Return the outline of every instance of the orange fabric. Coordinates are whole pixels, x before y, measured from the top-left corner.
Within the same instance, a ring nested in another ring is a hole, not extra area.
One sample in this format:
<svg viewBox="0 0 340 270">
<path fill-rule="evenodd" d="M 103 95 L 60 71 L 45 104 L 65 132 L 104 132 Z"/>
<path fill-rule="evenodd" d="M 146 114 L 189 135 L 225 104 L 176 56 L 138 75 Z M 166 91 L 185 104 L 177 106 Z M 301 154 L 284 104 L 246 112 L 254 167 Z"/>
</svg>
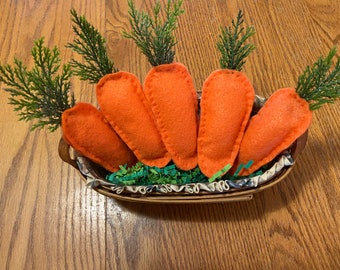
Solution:
<svg viewBox="0 0 340 270">
<path fill-rule="evenodd" d="M 245 164 L 250 160 L 254 161 L 253 165 L 247 170 L 245 169 L 241 171 L 240 175 L 248 175 L 255 171 L 275 158 L 280 153 L 287 148 L 299 137 L 307 130 L 312 120 L 312 112 L 310 111 L 308 102 L 298 96 L 294 88 L 284 88 L 278 90 L 269 98 L 261 109 L 256 115 L 252 117 L 246 130 L 240 149 L 238 160 L 238 164 Z"/>
<path fill-rule="evenodd" d="M 163 167 L 168 164 L 171 158 L 164 145 L 158 130 L 151 110 L 142 90 L 142 87 L 137 77 L 130 73 L 121 71 L 113 74 L 106 75 L 98 82 L 96 90 L 98 103 L 104 115 L 114 129 L 134 153 L 139 160 L 145 164 L 151 166 Z"/>
<path fill-rule="evenodd" d="M 164 143 L 174 162 L 179 169 L 187 170 L 194 169 L 197 165 L 197 137 L 198 105 L 197 96 L 191 76 L 185 66 L 179 63 L 172 63 L 157 66 L 151 69 L 145 78 L 144 87 L 144 92 L 150 104 L 156 119 L 157 125 L 162 137 Z"/>
<path fill-rule="evenodd" d="M 133 153 L 114 131 L 105 119 L 101 112 L 91 105 L 86 103 L 78 103 L 72 108 L 64 111 L 62 115 L 62 129 L 64 139 L 75 149 L 80 153 L 94 162 L 113 172 L 118 170 L 120 165 L 126 164 L 129 166 L 134 165 L 137 161 Z"/>
<path fill-rule="evenodd" d="M 253 87 L 247 78 L 243 73 L 233 70 L 221 69 L 213 72 L 205 81 L 202 89 L 201 110 L 201 116 L 198 139 L 198 163 L 201 170 L 206 176 L 211 177 L 218 171 L 225 167 L 228 164 L 232 165 L 237 156 L 243 135 L 251 113 L 255 95 Z"/>
</svg>

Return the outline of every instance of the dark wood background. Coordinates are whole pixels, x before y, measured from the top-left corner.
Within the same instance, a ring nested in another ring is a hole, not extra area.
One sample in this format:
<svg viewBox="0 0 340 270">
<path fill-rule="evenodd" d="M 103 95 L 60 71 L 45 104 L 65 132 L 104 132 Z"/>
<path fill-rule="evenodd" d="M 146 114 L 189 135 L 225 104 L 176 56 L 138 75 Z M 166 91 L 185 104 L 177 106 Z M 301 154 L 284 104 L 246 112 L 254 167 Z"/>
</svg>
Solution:
<svg viewBox="0 0 340 270">
<path fill-rule="evenodd" d="M 117 202 L 86 188 L 75 170 L 60 160 L 56 148 L 62 132 L 49 133 L 45 130 L 29 132 L 30 124 L 19 121 L 8 102 L 8 93 L 0 91 L 0 144 L 1 154 L 0 187 L 0 269 L 340 269 L 340 103 L 326 106 L 315 112 L 306 148 L 289 177 L 272 188 L 257 194 L 252 201 L 209 205 L 150 205 Z M 195 81 L 196 88 L 200 89 L 206 77 L 219 66 L 219 54 L 215 46 L 221 25 L 230 24 L 240 8 L 244 11 L 246 23 L 254 25 L 258 33 L 252 40 L 258 49 L 250 56 L 244 69 L 259 95 L 268 96 L 280 87 L 295 87 L 298 75 L 321 55 L 326 55 L 333 45 L 340 45 L 340 0 L 265 0 L 261 1 L 221 0 L 184 0 L 185 13 L 180 18 L 176 34 L 178 41 L 176 59 L 187 66 Z M 57 45 L 65 62 L 72 58 L 72 52 L 63 46 L 73 39 L 69 10 L 73 8 L 88 18 L 107 38 L 109 54 L 119 69 L 135 73 L 142 81 L 150 66 L 132 42 L 122 38 L 122 30 L 128 27 L 127 0 L 95 0 L 21 1 L 1 0 L 0 5 L 0 64 L 12 63 L 15 55 L 31 65 L 30 50 L 35 39 L 44 36 L 48 46 Z M 94 86 L 74 80 L 72 82 L 77 100 L 95 104 Z M 154 2 L 150 0 L 138 0 L 135 5 L 149 11 Z"/>
</svg>

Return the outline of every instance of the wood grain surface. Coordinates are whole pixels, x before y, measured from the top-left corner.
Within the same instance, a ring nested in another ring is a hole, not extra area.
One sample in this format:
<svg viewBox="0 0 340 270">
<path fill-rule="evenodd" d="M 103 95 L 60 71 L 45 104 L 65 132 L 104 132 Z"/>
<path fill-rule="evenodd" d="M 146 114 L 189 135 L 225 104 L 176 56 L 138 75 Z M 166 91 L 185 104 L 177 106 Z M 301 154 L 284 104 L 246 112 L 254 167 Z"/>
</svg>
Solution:
<svg viewBox="0 0 340 270">
<path fill-rule="evenodd" d="M 252 201 L 207 205 L 149 205 L 114 201 L 105 197 L 86 187 L 74 169 L 60 160 L 56 149 L 61 132 L 50 133 L 45 130 L 30 132 L 30 123 L 20 122 L 8 101 L 9 94 L 0 90 L 0 147 L 1 151 L 0 190 L 0 269 L 230 269 L 340 269 L 340 102 L 326 106 L 315 112 L 306 147 L 290 176 L 276 186 L 255 195 Z M 340 44 L 340 0 L 264 0 L 252 1 L 230 0 L 184 0 L 185 14 L 181 15 L 176 35 L 178 40 L 176 60 L 186 64 L 194 79 L 196 88 L 200 89 L 206 77 L 219 66 L 219 54 L 215 46 L 221 26 L 230 23 L 240 9 L 244 10 L 246 23 L 254 25 L 258 33 L 252 39 L 258 49 L 249 57 L 244 70 L 260 96 L 268 96 L 279 87 L 294 87 L 298 76 L 307 65 L 311 64 L 321 55 L 326 55 L 332 46 Z M 72 51 L 64 46 L 73 39 L 69 9 L 73 8 L 84 15 L 107 37 L 109 54 L 119 69 L 134 72 L 142 81 L 151 66 L 131 41 L 122 38 L 122 30 L 128 27 L 127 0 L 22 0 L 0 0 L 0 64 L 11 63 L 16 56 L 31 66 L 30 50 L 35 39 L 44 36 L 48 46 L 58 45 L 65 63 L 72 57 Z M 93 86 L 74 79 L 72 83 L 77 100 L 96 104 Z M 136 0 L 137 6 L 149 11 L 155 1 Z"/>
</svg>

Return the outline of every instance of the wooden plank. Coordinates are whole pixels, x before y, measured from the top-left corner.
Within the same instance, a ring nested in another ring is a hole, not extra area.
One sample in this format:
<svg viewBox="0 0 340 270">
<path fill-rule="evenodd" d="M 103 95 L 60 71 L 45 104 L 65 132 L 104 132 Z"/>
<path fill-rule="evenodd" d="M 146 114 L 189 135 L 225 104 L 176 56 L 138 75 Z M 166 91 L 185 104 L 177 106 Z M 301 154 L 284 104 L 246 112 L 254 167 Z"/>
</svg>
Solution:
<svg viewBox="0 0 340 270">
<path fill-rule="evenodd" d="M 0 146 L 2 150 L 0 186 L 0 269 L 336 269 L 340 268 L 340 184 L 340 102 L 326 106 L 315 112 L 306 148 L 288 177 L 273 187 L 256 194 L 250 201 L 215 204 L 162 205 L 115 201 L 86 188 L 75 169 L 59 160 L 57 149 L 61 132 L 49 133 L 45 130 L 29 132 L 30 124 L 19 121 L 8 101 L 8 94 L 0 90 Z M 244 11 L 246 23 L 254 25 L 258 33 L 252 39 L 258 48 L 248 59 L 244 69 L 259 95 L 267 96 L 280 87 L 294 87 L 298 76 L 306 65 L 310 65 L 321 55 L 327 54 L 330 48 L 340 43 L 340 2 L 323 0 L 231 1 L 184 0 L 185 13 L 181 16 L 176 34 L 178 39 L 176 60 L 187 65 L 199 90 L 207 76 L 219 66 L 219 55 L 215 46 L 221 25 L 229 24 L 240 8 Z M 73 38 L 69 11 L 72 7 L 89 19 L 107 37 L 109 54 L 119 69 L 134 72 L 142 82 L 150 66 L 132 42 L 122 37 L 122 30 L 128 28 L 127 4 L 126 0 L 16 1 L 6 0 L 0 2 L 1 15 L 0 20 L 0 64 L 11 63 L 15 55 L 32 66 L 29 51 L 35 39 L 44 36 L 48 46 L 57 45 L 61 50 L 61 56 L 66 62 L 75 55 L 63 46 Z M 96 104 L 94 86 L 73 78 L 72 83 L 77 100 Z M 136 5 L 150 12 L 153 1 L 136 0 Z"/>
<path fill-rule="evenodd" d="M 1 101 L 0 128 L 2 152 L 4 156 L 1 160 L 0 203 L 0 269 L 105 269 L 105 241 L 106 199 L 94 192 L 85 188 L 77 173 L 58 158 L 56 141 L 60 138 L 60 130 L 52 134 L 44 130 L 29 133 L 30 124 L 18 122 L 11 106 L 7 104 L 8 94 L 1 90 Z M 13 63 L 13 57 L 19 57 L 31 68 L 30 50 L 35 39 L 44 36 L 46 44 L 51 47 L 55 45 L 60 48 L 63 61 L 68 62 L 72 54 L 71 50 L 65 48 L 66 43 L 73 39 L 70 10 L 72 6 L 87 17 L 102 30 L 106 19 L 101 14 L 105 11 L 103 1 L 1 1 L 0 6 L 2 13 L 0 21 L 1 63 Z M 74 80 L 74 85 L 89 92 L 83 94 L 90 100 L 93 90 Z"/>
</svg>

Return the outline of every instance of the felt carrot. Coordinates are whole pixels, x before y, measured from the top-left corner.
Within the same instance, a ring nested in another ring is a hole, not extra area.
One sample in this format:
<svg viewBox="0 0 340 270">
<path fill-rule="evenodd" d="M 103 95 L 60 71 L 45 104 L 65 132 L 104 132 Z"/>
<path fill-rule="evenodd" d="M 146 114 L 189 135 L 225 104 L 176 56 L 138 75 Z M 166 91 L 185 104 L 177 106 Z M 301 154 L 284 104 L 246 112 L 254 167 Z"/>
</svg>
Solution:
<svg viewBox="0 0 340 270">
<path fill-rule="evenodd" d="M 190 170 L 197 166 L 197 116 L 198 106 L 197 98 L 192 79 L 186 68 L 181 64 L 173 62 L 175 53 L 173 47 L 177 42 L 172 32 L 177 28 L 177 19 L 183 13 L 181 0 L 169 1 L 164 11 L 164 16 L 162 19 L 161 13 L 162 7 L 160 2 L 156 3 L 153 10 L 153 14 L 138 10 L 135 5 L 133 0 L 128 0 L 131 31 L 124 31 L 124 37 L 133 39 L 137 45 L 153 67 L 147 75 L 144 84 L 144 92 L 150 104 L 164 143 L 174 162 L 181 170 Z"/>
<path fill-rule="evenodd" d="M 255 29 L 251 26 L 243 27 L 244 20 L 243 13 L 240 9 L 238 13 L 236 20 L 232 19 L 232 25 L 221 29 L 222 30 L 217 43 L 217 47 L 221 53 L 220 64 L 221 69 L 214 72 L 208 77 L 204 83 L 202 91 L 201 110 L 201 116 L 198 139 L 198 163 L 201 171 L 213 181 L 226 173 L 232 166 L 237 156 L 246 125 L 249 119 L 254 100 L 254 89 L 244 74 L 240 72 L 245 62 L 246 57 L 255 49 L 255 45 L 246 42 L 249 38 L 255 34 Z"/>
<path fill-rule="evenodd" d="M 78 103 L 73 107 L 62 112 L 62 129 L 64 139 L 76 150 L 83 155 L 112 172 L 119 170 L 119 166 L 122 165 L 133 166 L 137 161 L 133 153 L 115 132 L 107 122 L 104 117 L 103 114 L 90 104 L 84 103 Z"/>
<path fill-rule="evenodd" d="M 238 71 L 226 69 L 221 69 L 213 72 L 205 81 L 202 89 L 201 110 L 201 115 L 198 139 L 198 163 L 201 170 L 206 176 L 211 177 L 218 171 L 224 168 L 228 163 L 230 168 L 237 156 L 246 125 L 249 119 L 255 97 L 254 90 L 251 84 L 244 74 Z"/>
<path fill-rule="evenodd" d="M 130 73 L 121 71 L 116 73 L 105 75 L 99 82 L 96 89 L 97 99 L 101 109 L 106 118 L 114 129 L 134 153 L 139 160 L 145 164 L 151 166 L 164 167 L 171 159 L 163 143 L 155 122 L 152 112 L 142 90 L 142 87 L 137 77 Z"/>
<path fill-rule="evenodd" d="M 255 171 L 275 158 L 280 153 L 287 148 L 299 137 L 307 130 L 312 120 L 312 111 L 319 108 L 326 103 L 333 103 L 340 95 L 340 60 L 338 59 L 333 71 L 329 72 L 332 62 L 331 60 L 336 53 L 336 49 L 334 47 L 326 58 L 319 58 L 312 68 L 308 67 L 299 78 L 296 90 L 292 88 L 285 88 L 278 90 L 268 99 L 264 105 L 256 115 L 252 117 L 247 128 L 242 141 L 239 154 L 238 161 L 235 167 L 245 164 L 252 160 L 253 162 L 249 169 L 242 169 L 238 175 L 248 175 Z"/>
<path fill-rule="evenodd" d="M 175 164 L 182 170 L 190 170 L 197 166 L 197 137 L 198 105 L 197 96 L 192 79 L 186 67 L 179 63 L 172 63 L 170 64 L 163 64 L 152 68 L 145 78 L 144 87 L 144 92 L 151 106 L 153 112 L 155 116 L 158 127 L 165 145 Z"/>
<path fill-rule="evenodd" d="M 288 147 L 299 137 L 306 131 L 310 124 L 312 119 L 312 114 L 309 108 L 309 104 L 296 93 L 295 89 L 291 88 L 284 88 L 278 90 L 267 100 L 265 104 L 256 115 L 252 117 L 250 121 L 241 144 L 240 151 L 237 164 L 245 164 L 252 159 L 253 165 L 248 169 L 243 169 L 239 175 L 248 175 L 255 171 L 272 160 L 281 152 Z"/>
</svg>

